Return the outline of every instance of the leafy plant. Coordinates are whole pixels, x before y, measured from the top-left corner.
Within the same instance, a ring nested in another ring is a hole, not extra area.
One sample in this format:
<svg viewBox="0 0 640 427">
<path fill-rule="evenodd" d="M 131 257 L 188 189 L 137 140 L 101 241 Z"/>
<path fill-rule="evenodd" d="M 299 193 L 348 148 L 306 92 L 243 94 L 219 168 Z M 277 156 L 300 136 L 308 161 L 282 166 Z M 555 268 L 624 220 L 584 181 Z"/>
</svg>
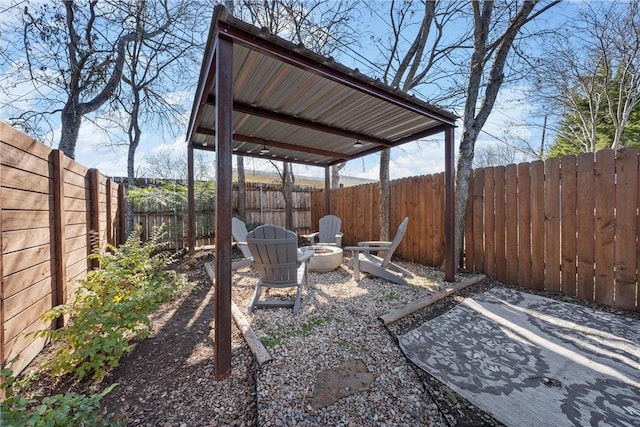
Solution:
<svg viewBox="0 0 640 427">
<path fill-rule="evenodd" d="M 14 395 L 12 386 L 15 380 L 10 369 L 1 369 L 0 376 L 6 376 L 6 380 L 0 387 L 5 392 L 5 400 L 0 403 L 0 418 L 2 426 L 49 426 L 54 427 L 61 426 L 111 426 L 117 424 L 103 418 L 99 412 L 101 399 L 110 392 L 117 384 L 113 384 L 101 392 L 89 396 L 72 392 L 43 398 L 39 404 L 35 400 Z"/>
<path fill-rule="evenodd" d="M 267 347 L 275 347 L 281 345 L 285 339 L 295 336 L 311 336 L 317 328 L 332 323 L 335 319 L 331 316 L 318 316 L 310 318 L 307 322 L 298 325 L 290 325 L 278 328 L 266 336 L 261 338 L 261 342 Z"/>
<path fill-rule="evenodd" d="M 130 339 L 135 336 L 145 340 L 151 332 L 151 325 L 148 315 L 159 308 L 159 304 L 170 300 L 186 281 L 184 276 L 165 268 L 176 259 L 165 252 L 159 251 L 162 231 L 155 232 L 148 243 L 141 243 L 139 229 L 133 232 L 125 244 L 117 248 L 111 246 L 107 252 L 94 251 L 91 257 L 99 260 L 99 268 L 90 272 L 87 278 L 82 281 L 71 301 L 51 309 L 44 314 L 45 319 L 51 321 L 62 316 L 69 316 L 70 321 L 65 327 L 55 330 L 46 329 L 36 332 L 35 336 L 46 336 L 56 340 L 61 340 L 66 344 L 49 363 L 52 375 L 70 373 L 81 379 L 91 373 L 94 380 L 100 380 L 110 370 L 118 366 L 120 358 L 131 348 Z"/>
</svg>

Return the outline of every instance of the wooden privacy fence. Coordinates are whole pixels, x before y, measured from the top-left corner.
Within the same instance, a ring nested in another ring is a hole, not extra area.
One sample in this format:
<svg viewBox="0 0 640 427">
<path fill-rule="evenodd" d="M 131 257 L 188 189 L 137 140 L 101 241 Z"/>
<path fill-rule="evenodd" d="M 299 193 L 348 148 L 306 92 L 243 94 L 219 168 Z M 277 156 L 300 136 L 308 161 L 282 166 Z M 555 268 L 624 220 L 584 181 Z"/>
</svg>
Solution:
<svg viewBox="0 0 640 427">
<path fill-rule="evenodd" d="M 168 232 L 168 239 L 180 248 L 187 246 L 187 202 L 177 197 L 175 201 L 168 204 L 146 202 L 134 205 L 134 223 L 142 225 L 143 235 L 147 236 L 157 227 L 164 225 Z M 246 223 L 263 224 L 273 224 L 285 226 L 285 202 L 280 185 L 268 184 L 246 183 Z M 214 243 L 215 232 L 214 225 L 215 206 L 214 199 L 207 195 L 195 192 L 195 230 L 196 246 L 210 245 Z M 310 189 L 306 186 L 295 186 L 293 192 L 293 230 L 300 234 L 310 233 L 311 217 Z M 232 191 L 232 210 L 237 216 L 238 206 L 238 188 L 235 184 Z"/>
<path fill-rule="evenodd" d="M 627 148 L 617 151 L 607 150 L 560 158 L 552 158 L 545 161 L 475 170 L 471 182 L 466 220 L 465 241 L 466 267 L 482 272 L 503 282 L 529 288 L 557 292 L 616 307 L 633 310 L 640 309 L 638 299 L 638 264 L 640 219 L 638 212 L 640 198 L 639 189 L 639 157 L 637 148 Z"/>
<path fill-rule="evenodd" d="M 637 148 L 626 148 L 617 152 L 610 150 L 520 164 L 474 170 L 471 178 L 467 211 L 463 264 L 465 268 L 483 273 L 500 281 L 528 288 L 558 292 L 611 306 L 640 311 L 638 282 L 640 265 L 640 242 L 637 235 L 640 230 L 640 193 L 639 154 Z M 406 215 L 410 218 L 407 234 L 396 252 L 400 258 L 433 266 L 441 265 L 444 254 L 444 175 L 437 175 L 399 179 L 391 182 L 392 232 Z M 343 218 L 344 245 L 352 245 L 364 240 L 377 240 L 379 235 L 379 183 L 330 190 L 331 213 Z M 324 212 L 324 194 L 322 190 L 312 190 L 312 223 L 315 227 Z"/>
<path fill-rule="evenodd" d="M 396 251 L 397 256 L 403 259 L 428 265 L 440 266 L 444 258 L 444 200 L 445 188 L 444 173 L 434 175 L 405 178 L 391 182 L 391 231 L 392 237 L 404 217 L 410 217 L 407 233 Z M 355 245 L 358 241 L 379 240 L 379 183 L 361 185 L 330 190 L 331 213 L 342 219 L 343 242 L 344 246 Z M 312 206 L 312 229 L 316 229 L 320 217 L 324 216 L 324 190 L 312 190 L 311 202 Z"/>
<path fill-rule="evenodd" d="M 0 261 L 0 345 L 0 362 L 18 373 L 35 357 L 46 344 L 44 338 L 25 337 L 25 334 L 52 326 L 42 321 L 41 316 L 48 309 L 65 302 L 75 289 L 74 284 L 85 277 L 91 266 L 88 258 L 94 241 L 103 248 L 106 242 L 117 244 L 124 241 L 123 188 L 107 179 L 95 169 L 87 169 L 56 150 L 51 149 L 5 124 L 0 121 L 0 240 L 3 255 Z"/>
</svg>

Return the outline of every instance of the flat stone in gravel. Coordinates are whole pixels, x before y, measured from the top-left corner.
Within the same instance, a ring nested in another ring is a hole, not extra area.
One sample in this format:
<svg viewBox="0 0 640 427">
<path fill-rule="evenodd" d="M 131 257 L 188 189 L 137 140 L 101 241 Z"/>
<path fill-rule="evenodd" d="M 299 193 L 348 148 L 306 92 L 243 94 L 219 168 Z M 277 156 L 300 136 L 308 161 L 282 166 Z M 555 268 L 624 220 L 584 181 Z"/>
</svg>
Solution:
<svg viewBox="0 0 640 427">
<path fill-rule="evenodd" d="M 375 377 L 370 373 L 362 360 L 352 359 L 344 362 L 337 367 L 325 370 L 319 373 L 317 377 L 311 401 L 314 408 L 318 409 L 328 406 L 342 398 L 368 389 Z"/>
</svg>

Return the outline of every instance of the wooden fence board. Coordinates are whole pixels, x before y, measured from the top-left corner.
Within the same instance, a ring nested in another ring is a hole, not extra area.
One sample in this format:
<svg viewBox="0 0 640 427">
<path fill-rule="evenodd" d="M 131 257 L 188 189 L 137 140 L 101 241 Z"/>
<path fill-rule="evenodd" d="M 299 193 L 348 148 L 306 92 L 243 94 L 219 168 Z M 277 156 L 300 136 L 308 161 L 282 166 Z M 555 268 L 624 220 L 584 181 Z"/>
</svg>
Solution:
<svg viewBox="0 0 640 427">
<path fill-rule="evenodd" d="M 6 359 L 5 356 L 4 320 L 5 316 L 5 296 L 3 280 L 4 276 L 5 276 L 3 262 L 3 254 L 0 258 L 0 365 L 4 363 Z M 3 182 L 2 180 L 3 174 L 0 168 L 0 248 L 4 248 L 4 243 L 3 241 L 5 232 L 4 225 L 4 214 L 2 196 L 2 188 Z M 4 126 L 0 121 L 0 134 L 6 133 Z M 0 399 L 6 399 L 6 393 L 2 390 L 0 393 Z M 0 382 L 4 382 L 6 379 L 0 376 Z"/>
<path fill-rule="evenodd" d="M 615 171 L 615 150 L 606 149 L 596 152 L 596 206 L 595 229 L 595 298 L 596 302 L 607 305 L 612 305 L 614 301 L 614 247 L 615 225 L 614 211 L 615 195 L 614 177 Z"/>
<path fill-rule="evenodd" d="M 484 169 L 477 169 L 473 171 L 474 177 L 473 200 L 472 198 L 473 208 L 473 224 L 474 244 L 473 242 L 474 253 L 473 257 L 474 261 L 474 271 L 484 273 L 484 235 L 483 208 L 484 202 L 483 195 Z"/>
<path fill-rule="evenodd" d="M 437 208 L 434 212 L 434 228 L 435 236 L 434 241 L 436 249 L 434 253 L 435 257 L 435 266 L 441 266 L 444 260 L 444 247 L 445 243 L 444 238 L 444 226 L 445 198 L 445 179 L 444 172 L 443 172 L 436 175 L 436 182 L 434 198 Z"/>
<path fill-rule="evenodd" d="M 503 166 L 494 167 L 494 200 L 495 212 L 494 217 L 495 241 L 494 245 L 496 250 L 495 259 L 496 266 L 495 279 L 502 281 L 506 281 L 506 217 L 506 207 L 505 196 L 506 188 L 506 168 Z"/>
<path fill-rule="evenodd" d="M 494 168 L 485 168 L 484 179 L 484 220 L 485 232 L 484 269 L 485 274 L 495 278 L 495 196 L 494 185 L 495 181 L 494 174 Z"/>
<path fill-rule="evenodd" d="M 84 190 L 88 190 L 89 183 L 88 178 L 88 172 L 84 172 L 83 174 L 78 174 L 70 170 L 65 167 L 64 179 L 65 187 L 69 188 L 70 187 L 76 187 Z M 89 196 L 87 194 L 87 199 Z"/>
<path fill-rule="evenodd" d="M 4 274 L 9 275 L 25 269 L 27 266 L 39 264 L 52 259 L 52 247 L 47 243 L 46 245 L 38 246 L 4 254 L 3 265 Z"/>
<path fill-rule="evenodd" d="M 53 196 L 49 194 L 36 193 L 32 192 L 7 188 L 4 188 L 2 196 L 3 198 L 3 209 L 14 210 L 22 210 L 26 208 L 30 210 L 38 210 L 49 211 L 53 205 Z"/>
<path fill-rule="evenodd" d="M 517 197 L 518 213 L 518 286 L 531 287 L 531 206 L 531 180 L 529 163 L 520 163 L 518 166 L 518 193 Z"/>
<path fill-rule="evenodd" d="M 594 240 L 595 218 L 594 210 L 595 206 L 595 177 L 594 170 L 595 166 L 593 153 L 583 153 L 578 156 L 577 161 L 577 231 L 578 235 L 577 246 L 577 258 L 578 262 L 577 273 L 577 293 L 578 297 L 590 301 L 594 301 L 594 268 L 595 260 L 594 256 L 595 245 Z"/>
<path fill-rule="evenodd" d="M 576 157 L 572 155 L 568 155 L 561 158 L 561 257 L 562 261 L 561 272 L 561 289 L 564 294 L 571 296 L 577 295 L 577 279 L 576 281 L 577 269 L 576 261 L 577 253 L 577 170 Z"/>
<path fill-rule="evenodd" d="M 35 228 L 48 227 L 52 220 L 52 212 L 28 210 L 15 211 L 3 210 L 2 215 L 2 231 L 7 232 Z"/>
<path fill-rule="evenodd" d="M 420 176 L 417 183 L 418 197 L 418 214 L 415 220 L 418 224 L 419 229 L 423 235 L 421 239 L 418 239 L 418 245 L 416 248 L 420 263 L 429 264 L 429 260 L 427 254 L 427 239 L 425 235 L 427 221 L 426 219 L 429 208 L 427 204 L 427 194 L 428 188 L 426 184 L 426 176 Z"/>
<path fill-rule="evenodd" d="M 466 220 L 465 223 L 465 236 L 464 240 L 465 254 L 465 266 L 468 270 L 475 271 L 475 247 L 474 249 L 475 235 L 473 229 L 474 224 L 473 217 L 473 211 L 474 205 L 473 201 L 474 197 L 474 188 L 475 184 L 473 171 L 471 171 L 469 178 L 469 184 L 467 200 L 467 205 L 465 215 Z"/>
<path fill-rule="evenodd" d="M 435 203 L 433 199 L 433 177 L 430 175 L 423 178 L 423 189 L 422 193 L 424 197 L 424 204 L 425 208 L 423 216 L 424 234 L 425 232 L 424 252 L 425 264 L 432 265 L 434 257 L 433 255 L 434 237 L 435 236 L 433 224 L 433 204 Z"/>
<path fill-rule="evenodd" d="M 37 282 L 41 281 L 52 276 L 51 266 L 51 262 L 42 262 L 44 263 L 37 264 L 21 270 L 13 274 L 4 276 L 3 291 L 3 297 L 7 298 Z"/>
<path fill-rule="evenodd" d="M 42 319 L 40 319 L 27 327 L 23 332 L 12 339 L 4 342 L 4 346 L 7 351 L 4 359 L 8 361 L 8 365 L 15 373 L 21 371 L 27 366 L 30 361 L 34 359 L 46 344 L 49 340 L 45 337 L 39 338 L 35 338 L 25 335 L 46 329 L 51 327 L 52 322 L 48 322 Z"/>
<path fill-rule="evenodd" d="M 638 162 L 638 148 L 626 148 L 618 150 L 616 161 L 616 188 L 615 192 L 616 198 L 615 261 L 615 277 L 614 306 L 633 311 L 636 307 L 635 301 L 638 282 L 637 272 L 638 256 L 636 249 L 638 232 L 637 226 Z"/>
<path fill-rule="evenodd" d="M 517 198 L 517 187 L 518 183 L 517 170 L 517 165 L 511 164 L 505 167 L 506 184 L 505 185 L 505 208 L 506 218 L 505 237 L 507 266 L 506 271 L 506 282 L 509 284 L 517 284 L 519 264 L 518 259 L 518 221 Z"/>
<path fill-rule="evenodd" d="M 66 211 L 64 216 L 65 224 L 68 227 L 74 225 L 85 225 L 88 230 L 90 226 L 89 223 L 90 213 L 87 209 L 87 211 L 76 211 L 78 212 L 70 211 Z"/>
<path fill-rule="evenodd" d="M 51 181 L 48 177 L 33 173 L 30 171 L 26 171 L 9 167 L 5 165 L 0 165 L 0 173 L 2 177 L 2 186 L 7 188 L 22 189 L 26 189 L 29 191 L 48 194 L 51 185 Z"/>
<path fill-rule="evenodd" d="M 29 326 L 35 322 L 38 322 L 41 318 L 42 313 L 51 307 L 51 296 L 47 295 L 39 300 L 34 302 L 23 310 L 19 316 L 14 316 L 13 318 L 5 319 L 5 342 L 11 340 L 24 331 Z"/>
<path fill-rule="evenodd" d="M 5 320 L 10 319 L 17 315 L 30 306 L 33 301 L 38 301 L 48 296 L 52 297 L 52 295 L 55 291 L 51 283 L 51 280 L 44 280 L 33 285 L 7 298 L 6 303 L 4 316 Z"/>
<path fill-rule="evenodd" d="M 33 153 L 14 148 L 7 144 L 3 141 L 0 145 L 0 150 L 3 154 L 1 159 L 1 163 L 12 168 L 39 174 L 46 177 L 50 176 L 52 166 L 47 161 L 48 154 L 44 157 L 33 155 Z M 51 151 L 49 148 L 47 153 Z"/>
<path fill-rule="evenodd" d="M 74 185 L 64 184 L 64 194 L 66 199 L 71 199 L 68 201 L 72 201 L 73 199 L 77 199 L 81 201 L 85 201 L 89 199 L 90 195 L 86 187 L 81 187 Z"/>
<path fill-rule="evenodd" d="M 70 254 L 67 264 L 66 271 L 67 275 L 70 279 L 75 278 L 84 272 L 89 270 L 88 266 L 89 262 L 86 257 L 82 257 L 76 262 L 71 262 L 75 260 L 73 260 Z"/>
<path fill-rule="evenodd" d="M 13 231 L 8 231 L 3 233 L 3 245 L 2 249 L 4 255 L 5 254 L 38 246 L 50 244 L 51 242 L 51 232 L 49 228 L 34 228 L 30 229 L 25 229 Z"/>
<path fill-rule="evenodd" d="M 530 198 L 531 220 L 531 234 L 532 244 L 531 260 L 532 264 L 531 281 L 531 289 L 544 290 L 544 219 L 544 163 L 540 161 L 531 162 L 530 173 L 531 199 Z"/>
<path fill-rule="evenodd" d="M 29 153 L 30 155 L 44 159 L 48 158 L 51 149 L 43 144 L 19 131 L 13 128 L 4 122 L 0 122 L 0 133 L 3 143 L 8 144 L 9 150 L 16 149 Z M 3 154 L 7 148 L 3 148 Z"/>
<path fill-rule="evenodd" d="M 560 181 L 559 174 L 560 160 L 557 158 L 550 158 L 545 161 L 545 237 L 545 288 L 547 291 L 556 292 L 560 291 L 560 205 Z"/>
</svg>

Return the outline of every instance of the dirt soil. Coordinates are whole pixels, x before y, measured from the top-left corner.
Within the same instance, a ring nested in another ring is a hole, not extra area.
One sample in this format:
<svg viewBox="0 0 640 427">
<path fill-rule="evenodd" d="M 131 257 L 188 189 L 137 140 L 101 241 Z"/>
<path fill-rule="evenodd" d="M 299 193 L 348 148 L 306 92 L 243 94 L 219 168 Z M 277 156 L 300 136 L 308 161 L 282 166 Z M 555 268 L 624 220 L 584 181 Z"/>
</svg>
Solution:
<svg viewBox="0 0 640 427">
<path fill-rule="evenodd" d="M 213 322 L 214 298 L 210 281 L 204 269 L 204 263 L 212 260 L 211 251 L 197 251 L 194 257 L 186 258 L 176 269 L 189 277 L 189 289 L 176 301 L 165 305 L 153 317 L 154 333 L 150 339 L 137 343 L 116 369 L 101 382 L 75 381 L 69 378 L 52 379 L 47 375 L 35 376 L 34 372 L 50 357 L 56 346 L 50 345 L 34 360 L 21 376 L 31 378 L 26 387 L 17 389 L 18 395 L 43 396 L 72 391 L 88 393 L 103 389 L 114 383 L 118 384 L 112 392 L 103 399 L 103 413 L 110 418 L 132 426 L 257 426 L 256 385 L 254 380 L 257 366 L 249 349 L 234 324 L 232 332 L 232 376 L 224 381 L 217 381 L 214 376 L 213 357 L 214 326 Z M 434 400 L 449 426 L 502 425 L 458 395 L 436 379 L 414 365 L 415 370 L 425 389 Z M 492 287 L 507 285 L 487 279 L 389 325 L 387 329 L 394 339 L 426 321 L 451 309 L 466 298 Z M 585 305 L 639 319 L 640 313 L 615 310 L 571 297 L 571 302 Z M 534 292 L 542 295 L 559 299 L 564 297 L 543 292 Z"/>
</svg>

